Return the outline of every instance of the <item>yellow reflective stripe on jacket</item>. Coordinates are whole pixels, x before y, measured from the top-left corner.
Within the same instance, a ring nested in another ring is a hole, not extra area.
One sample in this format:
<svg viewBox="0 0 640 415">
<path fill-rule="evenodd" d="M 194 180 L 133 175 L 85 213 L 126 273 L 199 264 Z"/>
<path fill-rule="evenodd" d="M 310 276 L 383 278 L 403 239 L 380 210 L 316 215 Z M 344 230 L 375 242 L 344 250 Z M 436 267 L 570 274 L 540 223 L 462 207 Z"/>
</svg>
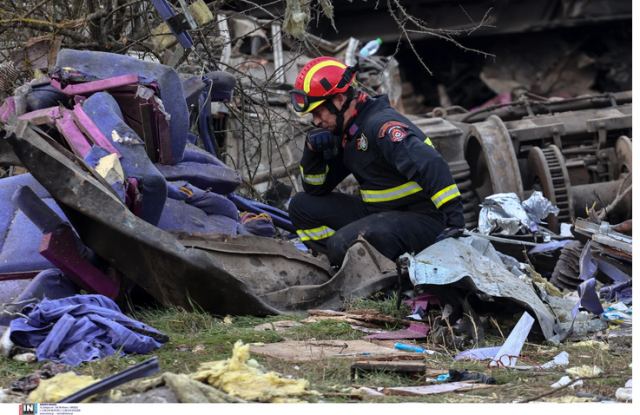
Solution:
<svg viewBox="0 0 640 415">
<path fill-rule="evenodd" d="M 432 142 L 430 138 L 430 137 L 427 136 L 424 141 L 424 143 L 432 147 L 434 147 Z"/>
<path fill-rule="evenodd" d="M 327 174 L 330 167 L 326 166 L 326 168 L 325 173 L 317 174 L 312 174 L 306 175 L 305 176 L 304 171 L 302 166 L 300 166 L 301 176 L 304 182 L 313 185 L 321 185 L 325 183 Z"/>
<path fill-rule="evenodd" d="M 423 190 L 421 186 L 416 182 L 412 181 L 396 187 L 380 190 L 361 190 L 361 196 L 363 201 L 369 203 L 385 202 L 399 199 L 414 194 Z"/>
<path fill-rule="evenodd" d="M 454 184 L 444 188 L 436 193 L 435 195 L 431 197 L 432 202 L 435 204 L 436 208 L 440 208 L 444 204 L 450 200 L 456 197 L 461 195 L 458 189 L 456 184 Z"/>
<path fill-rule="evenodd" d="M 306 230 L 302 229 L 296 231 L 302 241 L 306 241 L 313 240 L 315 241 L 325 239 L 335 234 L 334 230 L 326 226 L 322 226 L 315 228 Z"/>
</svg>

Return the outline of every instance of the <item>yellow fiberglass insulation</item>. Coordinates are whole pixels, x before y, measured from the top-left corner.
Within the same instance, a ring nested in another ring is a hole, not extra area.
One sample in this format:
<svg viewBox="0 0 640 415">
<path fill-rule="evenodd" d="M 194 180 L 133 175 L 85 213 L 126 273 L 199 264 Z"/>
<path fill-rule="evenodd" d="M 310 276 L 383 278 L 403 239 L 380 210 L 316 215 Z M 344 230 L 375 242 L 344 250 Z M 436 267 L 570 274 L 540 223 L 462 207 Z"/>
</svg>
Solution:
<svg viewBox="0 0 640 415">
<path fill-rule="evenodd" d="M 243 345 L 242 341 L 237 341 L 234 346 L 232 355 L 229 359 L 211 362 L 206 362 L 201 364 L 198 371 L 193 375 L 194 379 L 207 383 L 233 396 L 252 401 L 271 402 L 296 401 L 290 398 L 298 396 L 313 394 L 314 392 L 308 390 L 309 384 L 307 380 L 286 379 L 273 372 L 265 373 L 257 362 L 249 357 L 249 345 Z"/>
<path fill-rule="evenodd" d="M 60 373 L 49 379 L 45 379 L 41 380 L 37 388 L 30 393 L 27 399 L 28 402 L 50 403 L 54 403 L 65 397 L 82 389 L 98 381 L 91 376 L 83 375 L 78 375 L 73 372 Z"/>
</svg>

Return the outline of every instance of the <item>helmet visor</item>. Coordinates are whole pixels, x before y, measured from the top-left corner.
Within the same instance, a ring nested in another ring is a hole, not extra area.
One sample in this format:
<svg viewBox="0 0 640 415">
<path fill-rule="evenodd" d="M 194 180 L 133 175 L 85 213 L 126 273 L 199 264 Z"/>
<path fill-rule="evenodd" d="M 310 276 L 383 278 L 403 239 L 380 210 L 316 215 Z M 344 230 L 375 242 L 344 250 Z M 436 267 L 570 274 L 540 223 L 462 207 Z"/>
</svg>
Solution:
<svg viewBox="0 0 640 415">
<path fill-rule="evenodd" d="M 310 96 L 303 91 L 299 90 L 293 90 L 289 92 L 292 106 L 296 112 L 306 113 L 312 110 L 321 104 L 325 100 L 330 97 L 326 96 L 318 97 Z"/>
</svg>

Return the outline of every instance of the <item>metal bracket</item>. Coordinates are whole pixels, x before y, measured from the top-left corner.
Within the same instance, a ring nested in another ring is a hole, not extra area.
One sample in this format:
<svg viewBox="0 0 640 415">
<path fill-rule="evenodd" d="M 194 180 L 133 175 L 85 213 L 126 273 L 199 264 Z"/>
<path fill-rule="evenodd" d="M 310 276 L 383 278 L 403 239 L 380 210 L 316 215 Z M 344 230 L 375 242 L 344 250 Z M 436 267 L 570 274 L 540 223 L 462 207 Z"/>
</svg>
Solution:
<svg viewBox="0 0 640 415">
<path fill-rule="evenodd" d="M 617 115 L 601 118 L 591 119 L 586 122 L 588 132 L 597 132 L 598 140 L 597 147 L 599 149 L 605 146 L 608 131 L 615 130 L 632 129 L 632 115 L 622 114 L 619 116 L 615 116 Z"/>
</svg>

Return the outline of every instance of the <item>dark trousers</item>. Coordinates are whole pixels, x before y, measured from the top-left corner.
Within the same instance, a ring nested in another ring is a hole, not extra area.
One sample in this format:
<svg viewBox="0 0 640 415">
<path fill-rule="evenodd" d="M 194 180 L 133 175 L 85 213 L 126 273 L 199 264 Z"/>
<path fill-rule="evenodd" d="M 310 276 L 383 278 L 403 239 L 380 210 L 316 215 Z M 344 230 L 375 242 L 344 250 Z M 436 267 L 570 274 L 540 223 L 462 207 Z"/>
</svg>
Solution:
<svg viewBox="0 0 640 415">
<path fill-rule="evenodd" d="M 364 203 L 359 197 L 338 193 L 321 196 L 315 196 L 302 192 L 295 195 L 289 206 L 289 215 L 297 230 L 317 230 L 306 234 L 304 243 L 311 248 L 326 253 L 332 265 L 341 265 L 347 250 L 357 239 L 360 234 L 383 255 L 394 261 L 405 252 L 418 253 L 435 242 L 435 238 L 443 231 L 444 225 L 441 221 L 424 214 L 408 211 L 381 211 L 374 206 Z M 331 236 L 324 236 L 335 231 Z M 323 231 L 316 231 L 321 227 Z"/>
</svg>

